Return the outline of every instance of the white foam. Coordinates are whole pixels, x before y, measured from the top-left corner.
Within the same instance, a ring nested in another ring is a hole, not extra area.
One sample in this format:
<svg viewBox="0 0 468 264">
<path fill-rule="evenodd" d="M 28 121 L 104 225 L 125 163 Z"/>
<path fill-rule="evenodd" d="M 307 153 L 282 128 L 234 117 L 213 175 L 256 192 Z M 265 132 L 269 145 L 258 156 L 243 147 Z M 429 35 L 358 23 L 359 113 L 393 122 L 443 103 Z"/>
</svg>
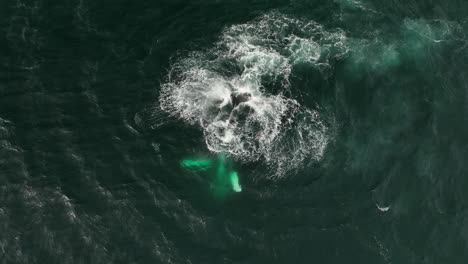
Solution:
<svg viewBox="0 0 468 264">
<path fill-rule="evenodd" d="M 214 152 L 222 152 L 230 154 L 240 160 L 246 162 L 262 160 L 267 163 L 272 170 L 272 176 L 280 176 L 289 170 L 299 168 L 305 159 L 319 160 L 322 156 L 329 139 L 328 129 L 318 112 L 301 106 L 296 100 L 287 97 L 282 93 L 289 90 L 289 77 L 295 64 L 300 63 L 307 63 L 320 69 L 330 67 L 329 61 L 333 57 L 343 56 L 347 51 L 344 41 L 345 37 L 341 30 L 327 32 L 317 23 L 288 17 L 273 11 L 249 23 L 231 26 L 224 30 L 214 48 L 203 52 L 195 52 L 175 62 L 171 69 L 167 82 L 161 86 L 160 105 L 162 109 L 192 124 L 199 124 L 203 130 L 208 149 Z M 250 99 L 233 106 L 231 95 L 249 93 Z M 271 88 L 280 86 L 281 90 L 273 92 Z M 225 65 L 232 65 L 232 69 Z"/>
<path fill-rule="evenodd" d="M 377 207 L 380 211 L 385 212 L 389 210 L 390 208 L 390 206 L 384 207 L 380 207 L 377 203 L 376 205 Z"/>
</svg>

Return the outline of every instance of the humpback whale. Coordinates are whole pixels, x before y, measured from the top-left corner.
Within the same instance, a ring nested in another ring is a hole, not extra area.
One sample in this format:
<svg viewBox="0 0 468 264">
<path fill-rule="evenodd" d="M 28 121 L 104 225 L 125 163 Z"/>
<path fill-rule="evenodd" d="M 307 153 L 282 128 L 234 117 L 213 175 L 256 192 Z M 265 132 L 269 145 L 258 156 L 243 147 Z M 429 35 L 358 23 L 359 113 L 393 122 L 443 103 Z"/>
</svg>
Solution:
<svg viewBox="0 0 468 264">
<path fill-rule="evenodd" d="M 249 101 L 251 97 L 251 94 L 246 92 L 244 93 L 234 94 L 233 92 L 231 95 L 231 101 L 234 108 L 240 104 L 241 103 Z"/>
<path fill-rule="evenodd" d="M 235 123 L 244 121 L 252 110 L 253 112 L 254 110 L 251 106 L 247 104 L 243 104 L 243 103 L 248 102 L 251 98 L 252 97 L 251 93 L 247 92 L 242 92 L 244 93 L 231 93 L 231 105 L 232 107 L 229 118 L 229 123 Z"/>
</svg>

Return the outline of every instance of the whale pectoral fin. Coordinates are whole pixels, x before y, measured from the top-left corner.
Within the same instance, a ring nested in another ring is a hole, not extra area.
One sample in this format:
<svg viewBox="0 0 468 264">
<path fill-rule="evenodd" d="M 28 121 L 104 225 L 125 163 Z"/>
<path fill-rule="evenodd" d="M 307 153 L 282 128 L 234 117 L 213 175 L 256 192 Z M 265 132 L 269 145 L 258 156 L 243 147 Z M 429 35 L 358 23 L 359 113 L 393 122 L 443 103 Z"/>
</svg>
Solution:
<svg viewBox="0 0 468 264">
<path fill-rule="evenodd" d="M 237 192 L 241 192 L 242 190 L 241 185 L 240 187 L 238 175 L 236 171 L 232 171 L 229 176 L 229 178 L 233 191 Z"/>
<path fill-rule="evenodd" d="M 209 169 L 213 167 L 213 162 L 210 160 L 194 160 L 186 159 L 182 161 L 181 164 L 182 167 L 198 171 L 204 171 Z"/>
</svg>

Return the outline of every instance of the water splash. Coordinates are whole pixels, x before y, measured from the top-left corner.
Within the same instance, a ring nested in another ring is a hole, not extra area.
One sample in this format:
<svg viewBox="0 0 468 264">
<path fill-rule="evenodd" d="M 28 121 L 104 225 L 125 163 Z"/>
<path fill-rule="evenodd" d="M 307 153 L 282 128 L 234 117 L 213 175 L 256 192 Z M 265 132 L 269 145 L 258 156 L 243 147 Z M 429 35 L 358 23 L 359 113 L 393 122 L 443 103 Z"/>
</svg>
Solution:
<svg viewBox="0 0 468 264">
<path fill-rule="evenodd" d="M 319 108 L 313 109 L 305 108 L 296 100 L 285 95 L 290 92 L 289 76 L 296 64 L 309 64 L 325 74 L 330 67 L 330 59 L 343 57 L 347 51 L 344 33 L 338 29 L 327 31 L 318 23 L 290 17 L 276 12 L 271 12 L 249 23 L 230 26 L 222 32 L 219 42 L 211 50 L 194 52 L 176 61 L 172 66 L 167 81 L 161 86 L 160 103 L 161 109 L 191 124 L 200 126 L 203 130 L 206 144 L 209 150 L 216 153 L 225 153 L 242 162 L 264 161 L 271 169 L 269 177 L 280 177 L 291 171 L 300 168 L 306 159 L 318 160 L 322 157 L 330 135 L 328 124 L 319 114 Z M 246 95 L 247 100 L 237 100 L 238 96 Z"/>
</svg>

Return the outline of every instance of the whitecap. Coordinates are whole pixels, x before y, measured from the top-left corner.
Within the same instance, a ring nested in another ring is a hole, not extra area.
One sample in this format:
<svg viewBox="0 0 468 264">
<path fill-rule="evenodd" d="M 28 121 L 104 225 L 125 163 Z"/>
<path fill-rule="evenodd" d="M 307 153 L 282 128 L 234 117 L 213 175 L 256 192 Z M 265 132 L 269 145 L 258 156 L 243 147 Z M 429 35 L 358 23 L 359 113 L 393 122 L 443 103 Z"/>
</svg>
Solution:
<svg viewBox="0 0 468 264">
<path fill-rule="evenodd" d="M 389 210 L 390 208 L 390 206 L 384 207 L 380 207 L 377 203 L 376 205 L 377 207 L 380 211 L 385 212 Z"/>
</svg>

